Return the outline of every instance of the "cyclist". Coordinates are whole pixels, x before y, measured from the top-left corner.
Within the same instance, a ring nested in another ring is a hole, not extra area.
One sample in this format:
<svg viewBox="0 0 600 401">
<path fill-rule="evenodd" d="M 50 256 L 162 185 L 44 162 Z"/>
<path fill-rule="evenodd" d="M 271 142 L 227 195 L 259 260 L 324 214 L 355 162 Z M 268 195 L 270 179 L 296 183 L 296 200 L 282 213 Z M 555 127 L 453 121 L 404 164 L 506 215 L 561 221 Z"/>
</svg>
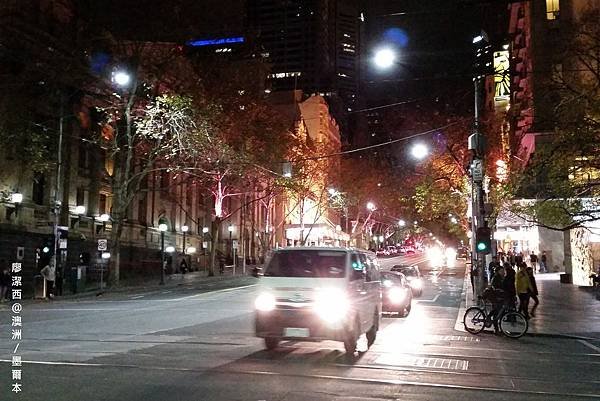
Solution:
<svg viewBox="0 0 600 401">
<path fill-rule="evenodd" d="M 503 289 L 504 280 L 506 275 L 505 270 L 502 266 L 498 266 L 492 279 L 491 286 L 486 289 L 483 294 L 483 299 L 491 303 L 493 305 L 489 315 L 493 323 L 495 333 L 499 334 L 500 332 L 498 324 L 498 316 L 503 308 L 507 303 L 506 293 Z"/>
</svg>

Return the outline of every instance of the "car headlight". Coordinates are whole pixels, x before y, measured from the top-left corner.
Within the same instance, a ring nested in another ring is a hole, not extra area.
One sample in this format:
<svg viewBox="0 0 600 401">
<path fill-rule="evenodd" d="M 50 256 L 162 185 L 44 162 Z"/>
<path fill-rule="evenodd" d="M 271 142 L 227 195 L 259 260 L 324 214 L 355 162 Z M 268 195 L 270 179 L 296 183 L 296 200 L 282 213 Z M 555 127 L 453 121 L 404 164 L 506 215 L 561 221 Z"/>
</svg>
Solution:
<svg viewBox="0 0 600 401">
<path fill-rule="evenodd" d="M 255 301 L 255 305 L 256 309 L 260 311 L 267 312 L 271 311 L 275 309 L 276 303 L 275 297 L 271 294 L 267 293 L 262 293 L 257 297 Z"/>
<path fill-rule="evenodd" d="M 389 300 L 393 303 L 397 304 L 402 302 L 405 300 L 406 294 L 404 290 L 398 287 L 394 287 L 390 288 L 387 295 L 388 295 Z"/>
<path fill-rule="evenodd" d="M 322 289 L 317 292 L 314 304 L 314 310 L 322 319 L 328 322 L 333 323 L 340 321 L 345 317 L 349 309 L 349 301 L 344 291 L 334 288 L 330 288 L 326 289 Z"/>
</svg>

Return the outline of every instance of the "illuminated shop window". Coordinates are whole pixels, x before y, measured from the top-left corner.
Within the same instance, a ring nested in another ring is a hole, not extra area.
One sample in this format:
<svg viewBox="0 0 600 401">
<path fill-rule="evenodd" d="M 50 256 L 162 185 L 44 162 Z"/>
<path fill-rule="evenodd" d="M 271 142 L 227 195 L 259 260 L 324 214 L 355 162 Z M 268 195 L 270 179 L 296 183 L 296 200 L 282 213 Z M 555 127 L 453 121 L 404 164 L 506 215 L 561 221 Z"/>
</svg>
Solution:
<svg viewBox="0 0 600 401">
<path fill-rule="evenodd" d="M 546 14 L 547 20 L 553 20 L 558 18 L 560 9 L 559 2 L 559 0 L 546 0 Z"/>
</svg>

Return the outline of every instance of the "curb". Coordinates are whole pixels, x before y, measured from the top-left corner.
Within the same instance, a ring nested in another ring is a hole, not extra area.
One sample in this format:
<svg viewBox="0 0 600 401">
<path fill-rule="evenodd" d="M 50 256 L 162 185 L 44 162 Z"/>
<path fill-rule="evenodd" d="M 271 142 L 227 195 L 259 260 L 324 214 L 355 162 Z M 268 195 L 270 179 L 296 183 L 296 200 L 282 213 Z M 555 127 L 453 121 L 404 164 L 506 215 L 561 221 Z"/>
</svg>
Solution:
<svg viewBox="0 0 600 401">
<path fill-rule="evenodd" d="M 62 301 L 71 301 L 80 299 L 95 298 L 101 297 L 105 295 L 116 294 L 121 294 L 129 292 L 150 292 L 177 288 L 185 285 L 196 286 L 201 286 L 208 283 L 233 281 L 243 279 L 252 278 L 251 275 L 241 275 L 215 276 L 210 277 L 205 276 L 185 282 L 179 281 L 177 278 L 170 280 L 163 285 L 155 284 L 144 284 L 137 286 L 109 287 L 102 289 L 97 288 L 84 291 L 75 294 L 71 294 L 60 296 L 55 296 L 52 301 L 38 298 L 33 299 L 31 298 L 22 300 L 34 303 L 38 303 Z"/>
</svg>

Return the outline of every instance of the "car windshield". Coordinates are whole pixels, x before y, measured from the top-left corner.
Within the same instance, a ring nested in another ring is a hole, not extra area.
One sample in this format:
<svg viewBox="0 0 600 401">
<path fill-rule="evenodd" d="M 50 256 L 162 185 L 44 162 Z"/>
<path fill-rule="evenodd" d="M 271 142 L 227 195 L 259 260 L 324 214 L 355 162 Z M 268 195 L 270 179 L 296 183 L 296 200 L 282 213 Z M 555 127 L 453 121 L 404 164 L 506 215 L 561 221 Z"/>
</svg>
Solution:
<svg viewBox="0 0 600 401">
<path fill-rule="evenodd" d="M 269 263 L 264 272 L 264 276 L 279 277 L 313 277 L 340 278 L 345 276 L 346 252 L 338 251 L 304 250 L 294 250 L 292 251 L 283 251 L 275 253 Z"/>
<path fill-rule="evenodd" d="M 398 285 L 402 283 L 401 278 L 402 277 L 397 274 L 393 273 L 382 273 L 381 277 L 382 277 L 381 281 L 384 282 L 385 280 L 389 280 L 393 282 L 394 284 Z"/>
</svg>

